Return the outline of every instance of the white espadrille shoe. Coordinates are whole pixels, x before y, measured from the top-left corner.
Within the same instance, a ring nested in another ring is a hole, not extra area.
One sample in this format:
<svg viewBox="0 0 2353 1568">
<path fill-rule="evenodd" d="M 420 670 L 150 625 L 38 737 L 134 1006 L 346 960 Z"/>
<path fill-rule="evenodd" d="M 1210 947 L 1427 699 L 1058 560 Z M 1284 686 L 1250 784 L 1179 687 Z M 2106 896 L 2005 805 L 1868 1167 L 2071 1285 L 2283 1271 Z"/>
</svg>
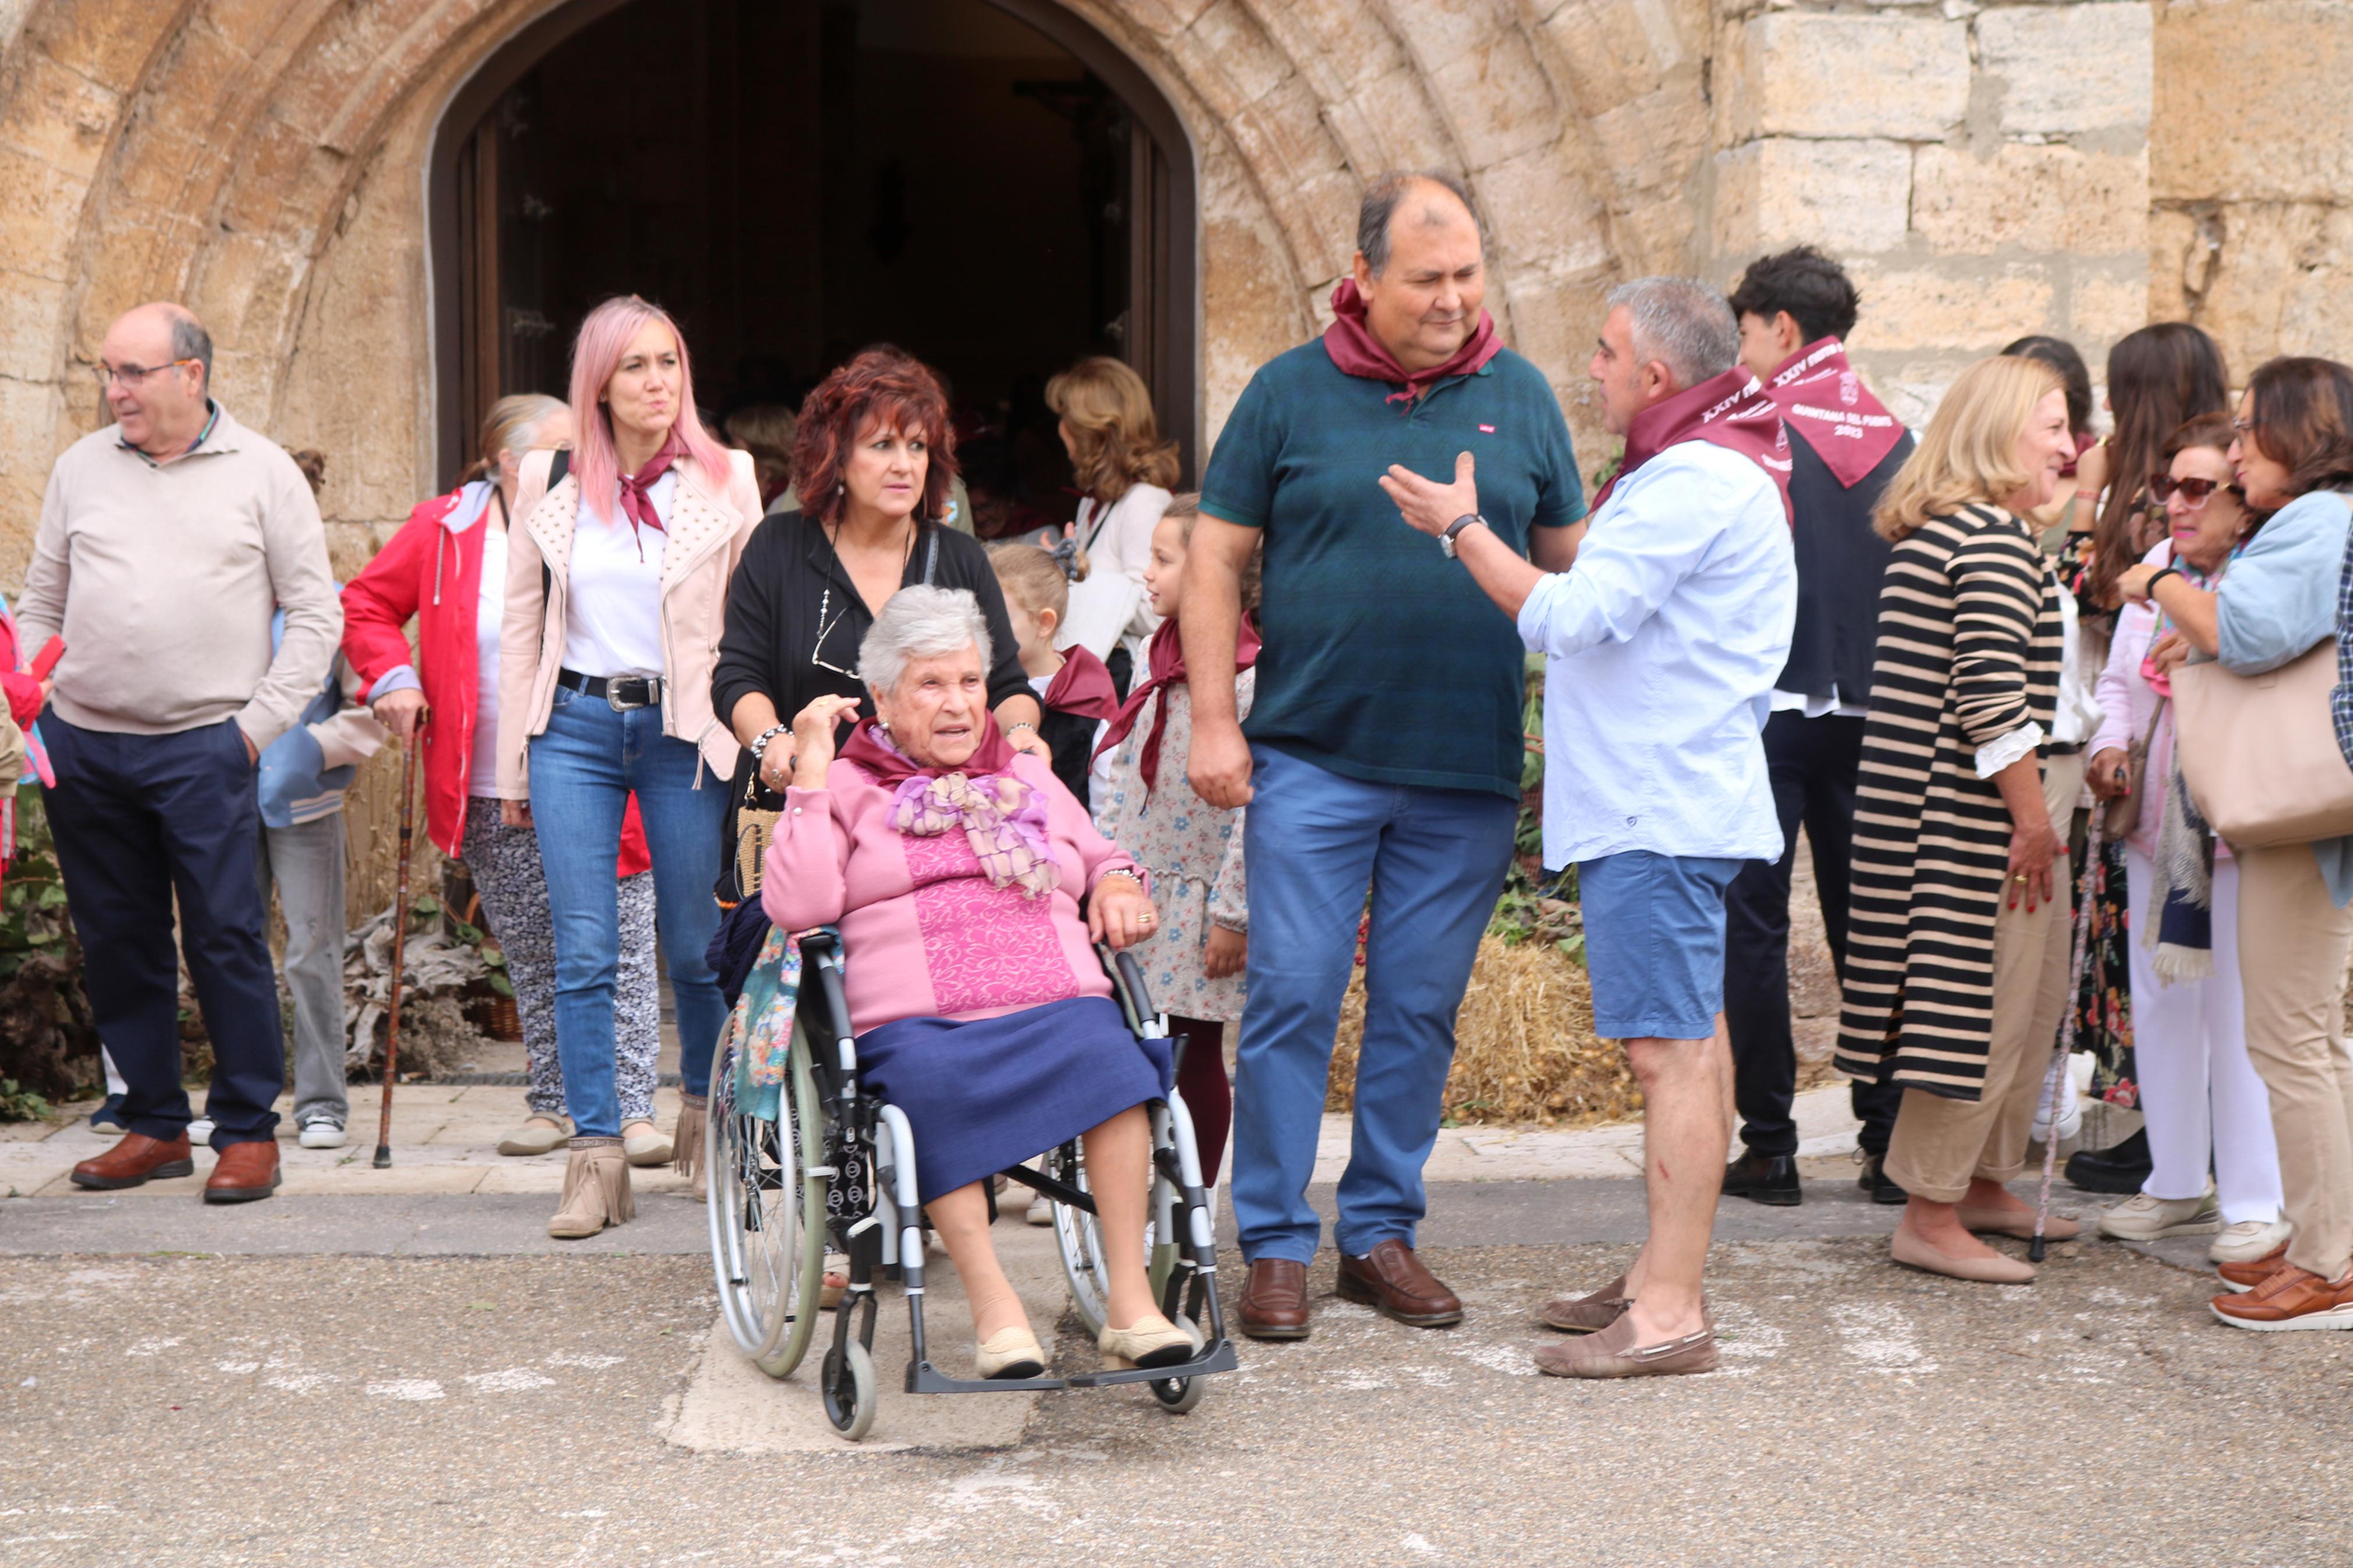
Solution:
<svg viewBox="0 0 2353 1568">
<path fill-rule="evenodd" d="M 649 1168 L 670 1164 L 674 1157 L 674 1140 L 662 1134 L 652 1121 L 636 1121 L 623 1123 L 621 1137 L 625 1157 L 631 1167 Z"/>
<path fill-rule="evenodd" d="M 1191 1360 L 1196 1347 L 1189 1334 L 1155 1311 L 1140 1319 L 1127 1329 L 1115 1329 L 1106 1326 L 1099 1337 L 1098 1345 L 1106 1370 L 1160 1367 Z"/>
<path fill-rule="evenodd" d="M 547 1153 L 567 1146 L 575 1126 L 568 1117 L 553 1117 L 535 1113 L 519 1127 L 501 1139 L 497 1145 L 498 1152 L 507 1156 L 534 1156 Z"/>
<path fill-rule="evenodd" d="M 976 1377 L 981 1380 L 1019 1380 L 1041 1376 L 1045 1368 L 1044 1352 L 1033 1332 L 1027 1327 L 1018 1325 L 1003 1329 L 979 1343 L 976 1351 Z"/>
<path fill-rule="evenodd" d="M 596 1236 L 609 1226 L 616 1226 L 635 1218 L 635 1206 L 625 1154 L 619 1138 L 584 1139 L 573 1138 L 559 1210 L 549 1223 L 549 1236 L 561 1239 L 576 1239 Z"/>
</svg>

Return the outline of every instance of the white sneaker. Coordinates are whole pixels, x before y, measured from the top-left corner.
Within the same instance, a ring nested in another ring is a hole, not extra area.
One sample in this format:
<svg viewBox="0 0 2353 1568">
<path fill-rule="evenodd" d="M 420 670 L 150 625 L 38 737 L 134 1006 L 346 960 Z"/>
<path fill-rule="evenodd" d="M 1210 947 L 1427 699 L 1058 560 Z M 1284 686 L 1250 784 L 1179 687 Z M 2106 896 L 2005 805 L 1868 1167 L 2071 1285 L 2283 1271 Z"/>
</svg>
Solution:
<svg viewBox="0 0 2353 1568">
<path fill-rule="evenodd" d="M 301 1124 L 298 1140 L 300 1146 L 308 1149 L 334 1149 L 345 1146 L 348 1142 L 348 1134 L 343 1125 L 326 1116 L 321 1115 L 305 1120 Z"/>
<path fill-rule="evenodd" d="M 1050 1226 L 1054 1222 L 1053 1201 L 1041 1192 L 1033 1195 L 1027 1210 L 1026 1218 L 1029 1225 L 1039 1226 Z"/>
<path fill-rule="evenodd" d="M 191 1121 L 187 1128 L 187 1136 L 192 1145 L 206 1145 L 215 1130 L 215 1122 L 207 1116 L 198 1116 Z"/>
<path fill-rule="evenodd" d="M 2289 1240 L 2294 1227 L 2282 1218 L 2272 1222 L 2245 1221 L 2234 1223 L 2224 1227 L 2209 1248 L 2209 1258 L 2215 1263 L 2252 1263 L 2267 1257 Z"/>
<path fill-rule="evenodd" d="M 2211 1189 L 2196 1199 L 2163 1200 L 2142 1192 L 2101 1214 L 2097 1227 L 2103 1235 L 2120 1240 L 2148 1241 L 2173 1237 L 2213 1234 L 2221 1228 L 2218 1201 Z"/>
</svg>

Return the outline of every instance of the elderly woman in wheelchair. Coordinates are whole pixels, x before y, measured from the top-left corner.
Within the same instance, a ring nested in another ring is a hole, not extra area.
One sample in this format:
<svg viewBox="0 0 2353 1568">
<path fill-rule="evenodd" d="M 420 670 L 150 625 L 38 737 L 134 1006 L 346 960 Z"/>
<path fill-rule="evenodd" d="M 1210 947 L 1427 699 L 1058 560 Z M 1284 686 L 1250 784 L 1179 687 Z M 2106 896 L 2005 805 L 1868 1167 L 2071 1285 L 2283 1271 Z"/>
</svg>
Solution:
<svg viewBox="0 0 2353 1568">
<path fill-rule="evenodd" d="M 849 960 L 842 975 L 863 1084 L 905 1112 L 914 1134 L 919 1196 L 966 1290 L 975 1323 L 979 1378 L 1037 1378 L 1046 1358 L 991 1246 L 988 1182 L 995 1173 L 1078 1137 L 1103 1237 L 1109 1300 L 1099 1346 L 1107 1367 L 1175 1366 L 1195 1354 L 1192 1339 L 1158 1310 L 1145 1266 L 1151 1139 L 1145 1107 L 1169 1092 L 1168 1043 L 1132 1033 L 1092 949 L 1095 940 L 1119 950 L 1151 936 L 1158 921 L 1133 861 L 1100 833 L 1044 762 L 1009 747 L 986 706 L 990 637 L 972 594 L 924 585 L 900 589 L 879 615 L 859 654 L 879 717 L 860 721 L 837 753 L 836 729 L 855 700 L 821 696 L 794 719 L 792 784 L 764 867 L 762 906 L 782 931 L 838 924 Z"/>
</svg>

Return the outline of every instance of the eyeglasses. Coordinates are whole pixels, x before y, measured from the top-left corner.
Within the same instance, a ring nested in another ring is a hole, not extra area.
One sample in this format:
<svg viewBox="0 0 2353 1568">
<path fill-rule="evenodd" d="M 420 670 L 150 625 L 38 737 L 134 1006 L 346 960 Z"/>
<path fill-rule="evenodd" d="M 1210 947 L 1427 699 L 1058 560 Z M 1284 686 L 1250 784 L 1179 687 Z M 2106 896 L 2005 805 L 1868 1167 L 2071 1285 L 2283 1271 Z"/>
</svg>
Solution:
<svg viewBox="0 0 2353 1568">
<path fill-rule="evenodd" d="M 200 364 L 201 361 L 192 357 L 174 360 L 164 365 L 146 367 L 132 364 L 110 366 L 102 363 L 93 367 L 92 372 L 103 392 L 115 384 L 129 386 L 142 383 L 148 377 L 162 370 L 186 364 Z"/>
<path fill-rule="evenodd" d="M 2233 417 L 2232 426 L 2235 432 L 2242 437 L 2252 433 L 2259 427 L 2263 421 L 2249 417 Z"/>
<path fill-rule="evenodd" d="M 820 655 L 829 634 L 849 612 L 849 605 L 846 600 L 844 610 L 828 619 L 830 599 L 830 587 L 828 584 L 821 595 L 818 621 L 819 627 L 810 657 L 810 663 L 815 667 L 844 677 L 863 685 L 863 676 L 857 669 L 846 669 L 824 659 Z"/>
<path fill-rule="evenodd" d="M 2159 505 L 2168 502 L 2178 490 L 2191 509 L 2203 508 L 2219 489 L 2243 499 L 2243 492 L 2237 485 L 2205 478 L 2189 478 L 2177 479 L 2168 474 L 2151 475 L 2147 484 L 2150 495 Z"/>
</svg>

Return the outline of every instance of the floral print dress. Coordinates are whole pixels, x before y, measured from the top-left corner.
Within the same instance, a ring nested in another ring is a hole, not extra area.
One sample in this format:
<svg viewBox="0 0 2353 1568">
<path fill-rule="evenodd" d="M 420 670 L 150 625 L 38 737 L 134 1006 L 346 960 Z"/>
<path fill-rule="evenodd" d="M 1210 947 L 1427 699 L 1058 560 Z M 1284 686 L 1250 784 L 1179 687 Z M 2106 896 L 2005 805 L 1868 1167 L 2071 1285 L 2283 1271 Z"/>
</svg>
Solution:
<svg viewBox="0 0 2353 1568">
<path fill-rule="evenodd" d="M 2080 988 L 2074 1001 L 2077 1011 L 2075 1047 L 2094 1054 L 2094 1097 L 2126 1109 L 2138 1106 L 2129 979 L 2130 914 L 2123 837 L 2104 838 L 2099 863 L 2091 868 L 2092 922 Z M 2093 555 L 2089 531 L 2067 533 L 2052 563 L 2062 584 L 2079 599 L 2086 638 L 2095 637 L 2103 658 L 2116 623 L 2116 613 L 2090 606 L 2083 590 Z M 2078 832 L 2071 840 L 2076 864 L 2081 864 L 2085 837 Z"/>
<path fill-rule="evenodd" d="M 1114 752 L 1099 829 L 1150 872 L 1153 898 L 1162 921 L 1159 933 L 1134 950 L 1144 964 L 1154 1005 L 1170 1016 L 1223 1023 L 1240 1019 L 1245 994 L 1243 975 L 1212 979 L 1204 971 L 1204 952 L 1212 924 L 1244 932 L 1248 927 L 1243 849 L 1244 807 L 1223 811 L 1204 803 L 1187 782 L 1191 731 L 1188 687 L 1174 683 L 1151 696 Z M 1138 771 L 1138 757 L 1165 701 L 1168 707 L 1154 791 L 1146 792 Z M 1254 669 L 1244 669 L 1236 677 L 1237 716 L 1248 716 L 1254 690 Z"/>
</svg>

